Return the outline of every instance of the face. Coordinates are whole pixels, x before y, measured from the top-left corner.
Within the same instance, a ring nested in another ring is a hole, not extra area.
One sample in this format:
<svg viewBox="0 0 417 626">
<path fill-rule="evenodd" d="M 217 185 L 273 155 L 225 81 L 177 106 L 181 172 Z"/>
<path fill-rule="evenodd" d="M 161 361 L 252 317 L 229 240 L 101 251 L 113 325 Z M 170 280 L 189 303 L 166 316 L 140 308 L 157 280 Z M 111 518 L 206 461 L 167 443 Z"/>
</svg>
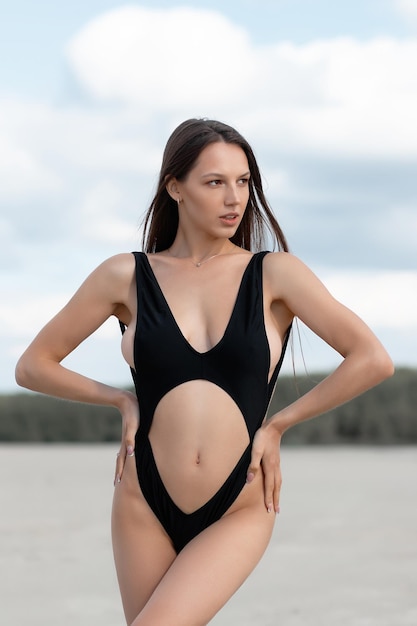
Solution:
<svg viewBox="0 0 417 626">
<path fill-rule="evenodd" d="M 209 145 L 202 151 L 194 166 L 184 181 L 171 180 L 168 186 L 168 191 L 175 200 L 180 199 L 179 209 L 180 227 L 199 229 L 211 237 L 224 237 L 229 238 L 234 235 L 242 219 L 249 197 L 249 184 L 250 172 L 247 158 L 243 150 L 238 145 L 225 143 L 220 141 Z"/>
</svg>

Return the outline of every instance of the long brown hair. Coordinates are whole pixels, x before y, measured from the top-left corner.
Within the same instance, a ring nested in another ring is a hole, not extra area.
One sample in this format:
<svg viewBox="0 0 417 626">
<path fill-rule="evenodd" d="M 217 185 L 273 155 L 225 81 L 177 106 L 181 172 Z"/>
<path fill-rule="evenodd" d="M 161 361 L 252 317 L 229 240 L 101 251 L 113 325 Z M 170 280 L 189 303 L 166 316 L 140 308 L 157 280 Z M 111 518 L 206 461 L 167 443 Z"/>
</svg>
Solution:
<svg viewBox="0 0 417 626">
<path fill-rule="evenodd" d="M 249 182 L 249 200 L 241 222 L 231 241 L 238 246 L 248 250 L 260 250 L 264 244 L 266 229 L 273 236 L 280 250 L 288 251 L 287 241 L 264 195 L 260 171 L 253 152 L 248 142 L 233 127 L 217 121 L 205 119 L 189 119 L 176 128 L 166 144 L 156 194 L 145 216 L 142 244 L 145 252 L 158 252 L 171 247 L 177 233 L 179 217 L 177 204 L 167 192 L 166 185 L 172 177 L 180 181 L 184 180 L 194 165 L 203 149 L 210 144 L 221 141 L 240 146 L 246 155 L 251 175 Z"/>
</svg>

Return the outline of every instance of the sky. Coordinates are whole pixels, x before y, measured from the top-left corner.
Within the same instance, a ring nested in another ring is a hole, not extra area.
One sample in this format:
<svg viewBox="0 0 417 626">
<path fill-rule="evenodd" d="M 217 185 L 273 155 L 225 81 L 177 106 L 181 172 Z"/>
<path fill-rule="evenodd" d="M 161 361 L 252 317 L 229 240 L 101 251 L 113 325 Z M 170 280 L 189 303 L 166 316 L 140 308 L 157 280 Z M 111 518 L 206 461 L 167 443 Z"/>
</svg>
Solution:
<svg viewBox="0 0 417 626">
<path fill-rule="evenodd" d="M 165 141 L 178 123 L 190 117 L 211 117 L 234 125 L 251 142 L 260 165 L 268 198 L 290 244 L 291 251 L 309 265 L 335 296 L 361 316 L 384 343 L 397 366 L 417 367 L 417 0 L 330 0 L 156 1 L 73 0 L 68 4 L 51 0 L 0 2 L 0 392 L 15 392 L 14 369 L 17 358 L 39 330 L 66 302 L 84 279 L 104 259 L 116 253 L 140 249 L 141 219 L 152 197 Z M 111 319 L 64 363 L 105 383 L 129 385 L 129 371 L 121 356 L 118 324 Z M 298 371 L 328 370 L 341 361 L 339 356 L 300 324 L 301 350 L 295 333 L 295 362 Z M 292 357 L 288 357 L 283 369 L 292 370 Z"/>
</svg>

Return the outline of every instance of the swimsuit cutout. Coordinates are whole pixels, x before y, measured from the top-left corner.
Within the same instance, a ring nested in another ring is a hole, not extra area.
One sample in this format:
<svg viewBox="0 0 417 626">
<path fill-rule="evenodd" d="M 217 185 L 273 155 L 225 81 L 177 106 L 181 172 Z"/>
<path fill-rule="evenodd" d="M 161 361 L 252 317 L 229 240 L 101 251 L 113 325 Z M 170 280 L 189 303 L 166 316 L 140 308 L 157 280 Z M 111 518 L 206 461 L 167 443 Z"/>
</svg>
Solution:
<svg viewBox="0 0 417 626">
<path fill-rule="evenodd" d="M 134 358 L 135 368 L 132 373 L 140 408 L 140 422 L 135 441 L 135 455 L 138 480 L 145 499 L 171 539 L 177 553 L 200 532 L 222 517 L 236 499 L 246 483 L 246 476 L 251 457 L 251 447 L 254 436 L 264 420 L 283 359 L 291 328 L 286 332 L 281 355 L 269 382 L 270 351 L 264 323 L 262 277 L 262 261 L 267 252 L 254 253 L 245 268 L 231 316 L 223 336 L 214 347 L 203 353 L 196 351 L 185 338 L 177 324 L 145 253 L 134 252 L 136 264 L 137 322 L 134 340 Z M 167 393 L 179 385 L 192 380 L 205 380 L 213 383 L 226 392 L 236 404 L 241 412 L 249 434 L 249 444 L 226 480 L 214 495 L 198 509 L 190 513 L 183 512 L 170 497 L 160 476 L 148 437 L 156 407 Z M 121 323 L 122 332 L 126 327 Z"/>
</svg>

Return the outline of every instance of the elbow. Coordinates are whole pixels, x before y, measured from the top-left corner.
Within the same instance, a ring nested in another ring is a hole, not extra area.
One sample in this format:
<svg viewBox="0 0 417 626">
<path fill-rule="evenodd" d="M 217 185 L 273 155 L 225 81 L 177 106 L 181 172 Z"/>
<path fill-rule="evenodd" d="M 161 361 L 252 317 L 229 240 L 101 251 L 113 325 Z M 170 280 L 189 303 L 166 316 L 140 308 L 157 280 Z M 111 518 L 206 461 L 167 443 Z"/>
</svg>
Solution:
<svg viewBox="0 0 417 626">
<path fill-rule="evenodd" d="M 22 387 L 30 389 L 33 387 L 33 376 L 31 373 L 33 369 L 30 365 L 29 359 L 23 354 L 17 363 L 15 369 L 15 379 L 17 384 Z"/>
<path fill-rule="evenodd" d="M 15 370 L 15 379 L 17 384 L 22 387 L 26 387 L 27 385 L 27 375 L 25 365 L 24 367 L 24 362 L 22 358 L 20 358 L 16 365 Z"/>
<path fill-rule="evenodd" d="M 391 358 L 387 355 L 387 358 L 385 366 L 385 370 L 384 379 L 388 378 L 393 376 L 395 372 L 395 367 L 393 362 Z"/>
<path fill-rule="evenodd" d="M 395 369 L 393 362 L 391 358 L 384 348 L 382 347 L 374 352 L 371 358 L 371 363 L 369 363 L 369 366 L 374 375 L 376 379 L 375 385 L 394 375 Z"/>
</svg>

